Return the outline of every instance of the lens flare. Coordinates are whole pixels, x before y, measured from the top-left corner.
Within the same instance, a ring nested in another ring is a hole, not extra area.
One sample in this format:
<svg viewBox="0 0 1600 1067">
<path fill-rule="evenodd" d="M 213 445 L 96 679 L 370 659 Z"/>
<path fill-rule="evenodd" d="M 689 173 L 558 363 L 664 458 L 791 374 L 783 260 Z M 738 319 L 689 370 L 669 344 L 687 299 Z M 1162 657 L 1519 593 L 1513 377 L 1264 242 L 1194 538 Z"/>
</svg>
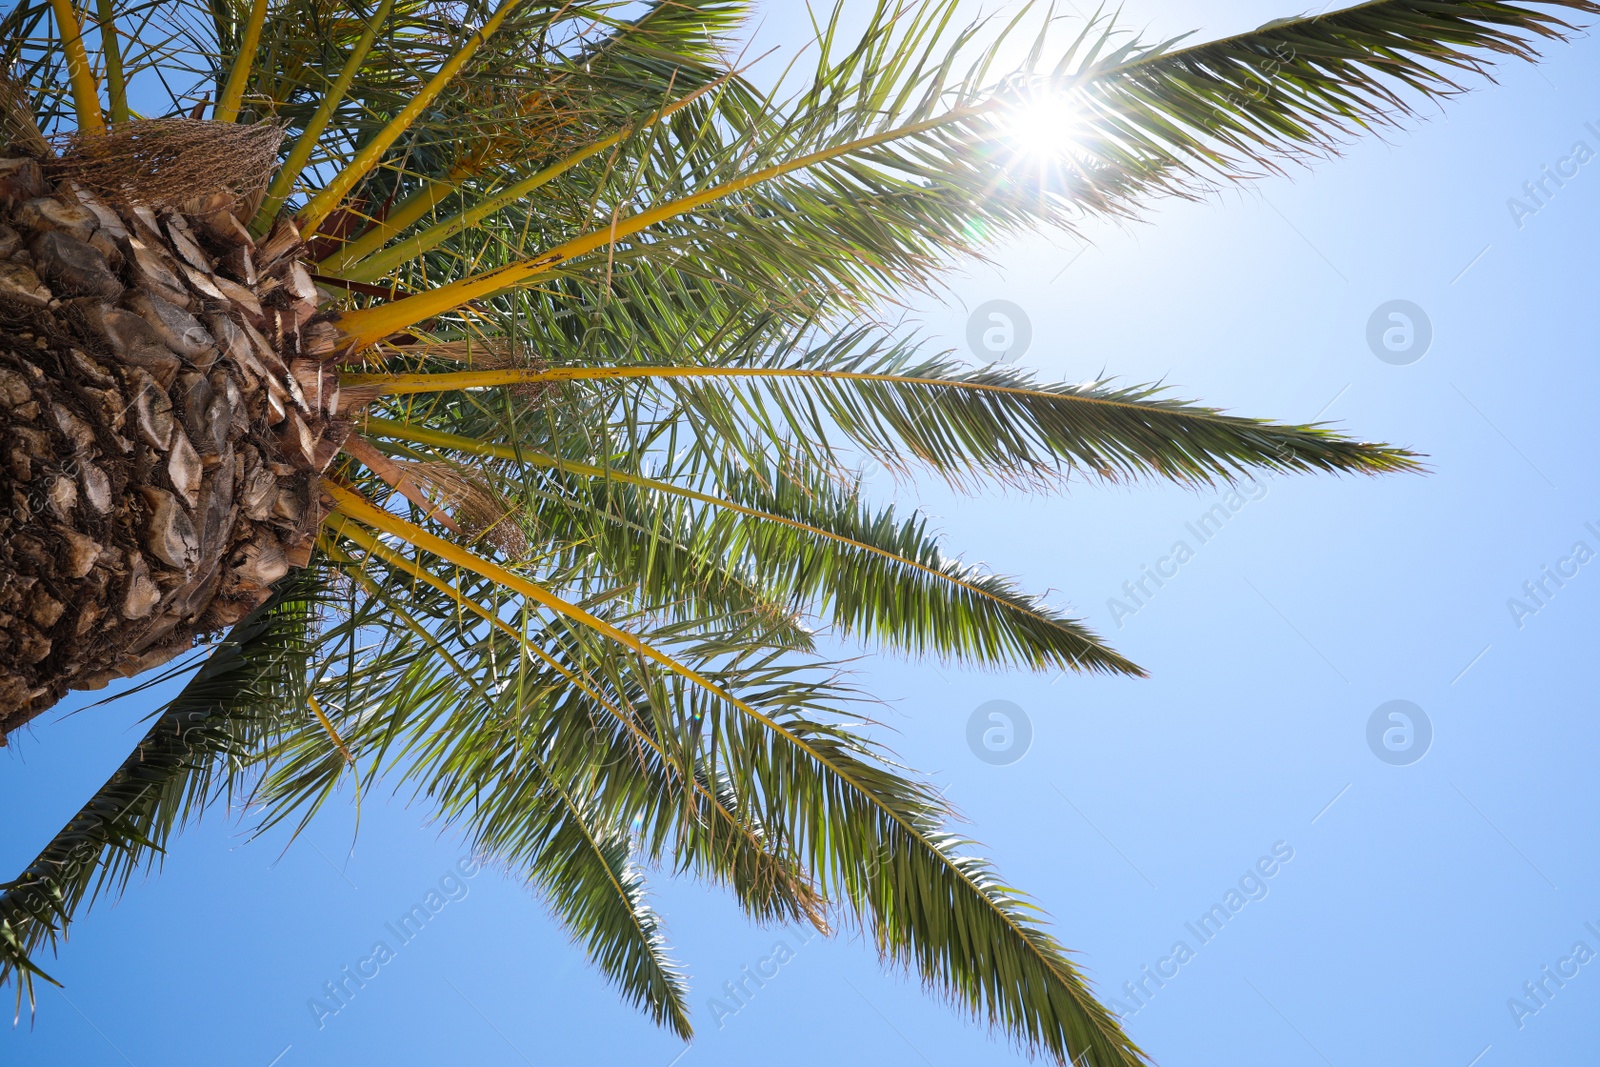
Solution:
<svg viewBox="0 0 1600 1067">
<path fill-rule="evenodd" d="M 1072 99 L 1062 94 L 1040 94 L 1019 102 L 1009 115 L 1006 122 L 1008 137 L 1018 152 L 1045 162 L 1064 158 L 1078 145 L 1083 129 L 1081 111 Z"/>
</svg>

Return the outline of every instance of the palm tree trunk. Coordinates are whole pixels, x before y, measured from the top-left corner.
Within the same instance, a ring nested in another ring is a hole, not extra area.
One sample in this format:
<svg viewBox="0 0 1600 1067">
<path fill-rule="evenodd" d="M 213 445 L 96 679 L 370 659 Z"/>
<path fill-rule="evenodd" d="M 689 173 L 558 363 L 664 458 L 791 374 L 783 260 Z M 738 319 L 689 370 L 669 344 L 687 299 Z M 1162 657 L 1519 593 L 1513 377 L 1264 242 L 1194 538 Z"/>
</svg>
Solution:
<svg viewBox="0 0 1600 1067">
<path fill-rule="evenodd" d="M 251 205 L 226 194 L 192 199 L 174 209 L 100 200 L 66 176 L 52 184 L 50 160 L 0 159 L 0 740 L 75 689 L 94 689 L 162 664 L 236 622 L 265 600 L 274 582 L 307 561 L 322 512 L 317 479 L 348 431 L 336 418 L 338 380 L 326 362 L 335 334 L 317 318 L 317 291 L 300 260 L 302 245 L 286 218 L 257 246 L 239 220 Z"/>
</svg>

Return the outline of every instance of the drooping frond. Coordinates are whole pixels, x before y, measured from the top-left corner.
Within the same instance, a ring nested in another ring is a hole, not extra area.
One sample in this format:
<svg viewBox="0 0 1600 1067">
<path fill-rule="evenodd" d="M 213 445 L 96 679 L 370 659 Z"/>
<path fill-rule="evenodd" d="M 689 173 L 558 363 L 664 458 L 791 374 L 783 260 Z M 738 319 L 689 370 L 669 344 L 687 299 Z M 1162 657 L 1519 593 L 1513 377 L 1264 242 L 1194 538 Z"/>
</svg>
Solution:
<svg viewBox="0 0 1600 1067">
<path fill-rule="evenodd" d="M 247 760 L 288 709 L 303 705 L 305 669 L 310 657 L 309 631 L 316 598 L 316 571 L 304 571 L 254 614 L 241 621 L 215 649 L 177 697 L 158 713 L 155 723 L 115 773 L 20 875 L 0 886 L 0 980 L 16 982 L 19 1008 L 24 993 L 32 1003 L 34 976 L 47 977 L 36 960 L 44 944 L 58 945 L 77 910 L 103 893 L 120 896 L 135 872 L 157 861 L 171 835 L 216 797 L 216 786 L 228 783 L 232 764 Z"/>
<path fill-rule="evenodd" d="M 371 777 L 391 766 L 399 781 L 413 781 L 450 823 L 461 825 L 478 849 L 539 888 L 554 912 L 625 996 L 687 1036 L 685 989 L 666 955 L 659 921 L 645 902 L 639 871 L 627 857 L 630 832 L 646 835 L 638 850 L 660 859 L 662 854 L 711 881 L 726 882 L 751 914 L 763 920 L 821 920 L 805 875 L 769 847 L 726 789 L 711 785 L 700 768 L 684 774 L 668 706 L 642 711 L 649 695 L 633 681 L 633 667 L 617 662 L 559 619 L 517 628 L 473 598 L 499 595 L 491 584 L 447 584 L 348 523 L 330 528 L 347 549 L 331 546 L 328 553 L 392 616 L 408 621 L 410 633 L 392 632 L 364 655 L 382 666 L 352 675 L 335 662 L 320 682 L 345 742 Z M 306 725 L 282 738 L 256 798 L 278 812 L 317 804 L 341 774 L 316 728 Z M 349 632 L 334 625 L 323 636 L 336 645 Z"/>
<path fill-rule="evenodd" d="M 632 652 L 727 708 L 722 724 L 731 781 L 759 800 L 764 825 L 785 831 L 783 838 L 827 888 L 835 885 L 870 928 L 885 955 L 919 970 L 926 981 L 1028 1046 L 1045 1049 L 1062 1061 L 1086 1052 L 1094 1063 L 1135 1064 L 1143 1059 L 1103 1007 L 1096 1002 L 1059 945 L 1034 922 L 1015 892 L 994 877 L 984 862 L 958 853 L 964 843 L 937 828 L 938 809 L 922 790 L 879 762 L 861 757 L 870 750 L 853 735 L 740 698 L 702 672 L 543 587 L 376 508 L 348 489 L 329 483 L 337 512 L 482 576 Z M 974 943 L 986 946 L 977 956 L 968 953 Z M 668 702 L 663 710 L 682 707 L 682 700 Z"/>
<path fill-rule="evenodd" d="M 735 562 L 749 569 L 753 584 L 827 619 L 844 635 L 856 634 L 907 652 L 978 665 L 1143 672 L 1105 646 L 1083 624 L 1017 589 L 1011 581 L 944 557 L 920 514 L 898 519 L 893 508 L 875 509 L 837 477 L 810 476 L 811 466 L 797 461 L 753 471 L 729 465 L 713 477 L 721 496 L 684 487 L 698 472 L 678 468 L 644 476 L 612 465 L 600 466 L 380 419 L 365 422 L 367 433 L 434 446 L 465 457 L 489 456 L 548 470 L 544 493 L 560 493 L 550 515 L 568 522 L 594 515 L 599 526 L 583 523 L 571 539 L 588 551 L 607 551 L 606 567 L 621 574 L 648 575 L 670 559 L 660 536 L 641 542 L 635 531 L 666 527 L 679 532 L 673 543 L 687 547 L 689 560 Z M 697 581 L 690 572 L 655 591 L 658 599 L 690 594 Z M 616 521 L 643 508 L 671 518 Z"/>
</svg>

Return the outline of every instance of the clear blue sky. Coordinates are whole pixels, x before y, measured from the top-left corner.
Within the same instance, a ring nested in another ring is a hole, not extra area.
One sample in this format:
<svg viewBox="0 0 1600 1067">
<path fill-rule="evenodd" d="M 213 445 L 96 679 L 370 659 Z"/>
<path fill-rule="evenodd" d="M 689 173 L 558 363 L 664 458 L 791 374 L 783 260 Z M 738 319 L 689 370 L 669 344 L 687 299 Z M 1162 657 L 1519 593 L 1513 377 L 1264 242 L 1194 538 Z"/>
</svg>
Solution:
<svg viewBox="0 0 1600 1067">
<path fill-rule="evenodd" d="M 1166 1067 L 1402 1064 L 1489 1067 L 1592 1062 L 1600 999 L 1600 957 L 1580 967 L 1575 943 L 1600 953 L 1596 685 L 1600 558 L 1580 566 L 1573 544 L 1600 551 L 1594 420 L 1600 377 L 1593 309 L 1600 276 L 1600 160 L 1589 162 L 1520 227 L 1506 202 L 1583 142 L 1600 151 L 1600 42 L 1551 47 L 1544 67 L 1513 66 L 1419 126 L 1354 147 L 1344 159 L 1203 203 L 1167 203 L 1140 225 L 1094 227 L 1091 248 L 1047 235 L 998 250 L 993 265 L 956 278 L 953 303 L 920 302 L 922 323 L 944 344 L 963 345 L 968 307 L 1003 297 L 1029 314 L 1034 342 L 1021 361 L 1050 378 L 1165 379 L 1185 393 L 1245 414 L 1338 420 L 1353 432 L 1428 453 L 1429 477 L 1271 480 L 1202 544 L 1188 529 L 1218 497 L 1161 487 L 957 500 L 932 487 L 900 491 L 936 515 L 953 548 L 1080 608 L 1153 674 L 1148 681 L 986 675 L 871 658 L 860 679 L 887 701 L 899 753 L 937 778 L 1013 882 L 1035 895 L 1104 992 L 1123 999 L 1132 1034 Z M 462 848 L 427 825 L 425 808 L 367 800 L 357 839 L 351 810 L 331 810 L 285 854 L 281 838 L 247 843 L 220 810 L 177 842 L 162 872 L 77 924 L 34 1023 L 0 1035 L 3 1063 L 236 1065 L 620 1063 L 641 1067 L 837 1063 L 966 1065 L 1015 1061 L 1009 1048 L 877 963 L 868 944 L 750 928 L 725 896 L 661 879 L 657 898 L 694 984 L 699 1035 L 689 1050 L 623 1006 L 525 891 L 491 873 L 443 884 L 453 898 L 320 1030 L 307 1003 L 448 875 Z M 0 758 L 0 869 L 17 871 L 133 745 L 147 704 L 138 700 L 41 725 Z M 1160 33 L 1196 28 L 1222 35 L 1295 10 L 1275 3 L 1130 1 L 1125 16 Z M 1032 750 L 1010 766 L 980 762 L 966 746 L 967 717 L 987 700 L 1014 701 L 1032 720 Z M 1432 347 L 1409 366 L 1378 360 L 1365 339 L 1372 311 L 1396 298 L 1415 302 L 1432 321 Z M 1368 744 L 1368 718 L 1389 700 L 1411 700 L 1432 723 L 1427 755 L 1408 766 L 1381 761 Z M 1108 602 L 1182 540 L 1194 554 L 1119 627 Z M 778 972 L 734 1015 L 711 1007 L 723 985 L 768 959 Z M 1241 906 L 1208 942 L 1189 929 L 1245 879 Z M 798 12 L 773 6 L 760 40 L 793 43 Z M 1548 567 L 1578 571 L 1531 602 L 1523 589 Z M 1148 967 L 1170 974 L 1135 1002 L 1122 991 Z M 1555 991 L 1541 1007 L 1523 984 Z"/>
</svg>

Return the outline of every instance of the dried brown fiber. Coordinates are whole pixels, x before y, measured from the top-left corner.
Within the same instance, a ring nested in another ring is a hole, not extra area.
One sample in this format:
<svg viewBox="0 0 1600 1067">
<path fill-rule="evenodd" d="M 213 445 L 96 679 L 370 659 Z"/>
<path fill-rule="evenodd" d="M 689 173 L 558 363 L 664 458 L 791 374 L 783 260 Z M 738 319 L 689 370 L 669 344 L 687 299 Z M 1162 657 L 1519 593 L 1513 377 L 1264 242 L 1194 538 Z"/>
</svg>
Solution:
<svg viewBox="0 0 1600 1067">
<path fill-rule="evenodd" d="M 131 121 L 114 127 L 103 134 L 72 133 L 57 139 L 58 158 L 42 161 L 49 176 L 54 180 L 71 179 L 112 203 L 172 207 L 221 190 L 242 194 L 255 191 L 274 170 L 284 131 L 273 123 L 241 124 L 178 118 Z"/>
</svg>

